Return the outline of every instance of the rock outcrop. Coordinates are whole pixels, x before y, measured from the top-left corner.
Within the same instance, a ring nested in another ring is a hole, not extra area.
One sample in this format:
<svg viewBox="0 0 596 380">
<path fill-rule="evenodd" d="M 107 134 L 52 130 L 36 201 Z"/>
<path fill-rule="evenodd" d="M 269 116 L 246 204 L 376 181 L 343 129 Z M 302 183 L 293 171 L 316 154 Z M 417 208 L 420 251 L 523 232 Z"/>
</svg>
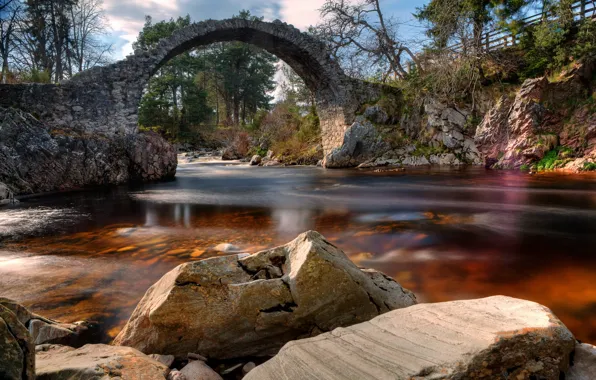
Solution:
<svg viewBox="0 0 596 380">
<path fill-rule="evenodd" d="M 346 328 L 340 328 L 313 338 L 288 343 L 275 357 L 249 372 L 244 380 L 309 379 L 430 379 L 534 379 L 557 380 L 568 367 L 575 341 L 572 335 L 549 309 L 533 302 L 499 296 L 482 299 L 418 305 L 384 314 L 369 321 Z"/>
<path fill-rule="evenodd" d="M 60 344 L 74 347 L 78 347 L 91 342 L 99 340 L 98 331 L 98 326 L 92 322 L 83 321 L 72 323 L 62 323 L 45 318 L 36 314 L 32 313 L 26 308 L 12 300 L 0 297 L 0 305 L 13 312 L 17 317 L 19 321 L 28 331 L 32 339 L 33 345 L 52 344 Z"/>
<path fill-rule="evenodd" d="M 316 232 L 311 231 L 302 234 L 286 245 L 251 255 L 238 255 L 219 257 L 183 264 L 167 274 L 149 289 L 114 342 L 118 345 L 134 347 L 145 353 L 172 354 L 179 358 L 185 357 L 188 352 L 195 352 L 211 359 L 223 359 L 274 354 L 288 341 L 317 335 L 323 332 L 365 321 L 388 311 L 416 304 L 415 296 L 390 278 L 376 271 L 359 269 L 337 248 Z"/>
<path fill-rule="evenodd" d="M 16 314 L 8 308 L 0 304 L 0 379 L 7 380 L 31 380 L 35 379 L 35 354 L 33 341 L 26 328 L 19 320 Z"/>
<path fill-rule="evenodd" d="M 15 195 L 73 189 L 94 185 L 118 184 L 133 180 L 149 181 L 174 177 L 178 159 L 173 147 L 157 134 L 149 133 L 118 135 L 87 134 L 76 130 L 53 128 L 39 121 L 29 114 L 18 110 L 0 107 L 0 182 L 4 183 Z"/>
<path fill-rule="evenodd" d="M 545 78 L 538 78 L 525 81 L 513 100 L 504 96 L 498 101 L 494 108 L 489 111 L 477 129 L 475 139 L 477 147 L 484 154 L 486 166 L 502 168 L 518 168 L 523 165 L 543 158 L 545 153 L 557 145 L 556 136 L 541 132 L 541 126 L 546 110 L 539 102 L 549 81 Z"/>
<path fill-rule="evenodd" d="M 573 365 L 566 374 L 565 380 L 593 380 L 596 376 L 596 347 L 588 344 L 577 344 L 575 350 L 573 361 Z"/>
<path fill-rule="evenodd" d="M 323 165 L 327 168 L 334 168 L 353 167 L 377 157 L 390 150 L 390 145 L 382 138 L 381 134 L 371 122 L 362 118 L 358 118 L 358 120 L 347 129 L 344 135 L 343 143 L 340 147 L 333 150 L 330 154 L 325 157 Z"/>
<path fill-rule="evenodd" d="M 44 346 L 36 355 L 36 374 L 38 380 L 59 380 L 68 379 L 87 380 L 119 378 L 129 380 L 164 380 L 170 371 L 165 365 L 132 348 L 99 344 L 95 345 L 86 345 L 78 349 L 57 345 Z"/>
<path fill-rule="evenodd" d="M 476 145 L 484 157 L 486 167 L 505 169 L 529 167 L 543 159 L 548 152 L 553 152 L 551 162 L 548 169 L 563 168 L 581 170 L 584 165 L 596 162 L 596 120 L 593 116 L 593 110 L 589 104 L 577 107 L 573 104 L 584 104 L 591 95 L 592 68 L 587 65 L 581 65 L 561 74 L 560 78 L 552 82 L 545 77 L 526 80 L 514 96 L 502 96 L 493 107 L 486 113 L 482 122 L 477 128 L 475 136 Z"/>
<path fill-rule="evenodd" d="M 423 107 L 425 117 L 421 119 L 414 109 L 411 114 L 400 117 L 392 114 L 378 104 L 368 107 L 345 132 L 342 145 L 326 156 L 323 165 L 328 168 L 358 167 L 369 167 L 389 165 L 419 166 L 426 165 L 444 165 L 455 166 L 468 164 L 477 165 L 481 164 L 481 158 L 467 125 L 470 111 L 458 109 L 428 98 Z M 394 108 L 398 106 L 399 99 L 394 99 L 390 101 Z"/>
</svg>

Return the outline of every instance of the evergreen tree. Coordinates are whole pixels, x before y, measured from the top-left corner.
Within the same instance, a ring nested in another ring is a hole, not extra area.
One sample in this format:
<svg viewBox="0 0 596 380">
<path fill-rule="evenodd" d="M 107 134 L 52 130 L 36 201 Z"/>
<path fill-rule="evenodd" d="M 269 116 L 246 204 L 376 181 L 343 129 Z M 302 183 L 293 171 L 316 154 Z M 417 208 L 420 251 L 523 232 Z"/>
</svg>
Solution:
<svg viewBox="0 0 596 380">
<path fill-rule="evenodd" d="M 161 127 L 171 139 L 184 138 L 192 133 L 193 128 L 200 124 L 218 124 L 223 118 L 228 125 L 240 126 L 250 123 L 259 109 L 269 109 L 272 98 L 270 94 L 275 88 L 274 80 L 276 57 L 254 46 L 238 42 L 225 42 L 197 48 L 183 53 L 172 59 L 161 68 L 150 81 L 148 89 L 142 100 L 139 112 L 139 123 L 146 127 Z M 134 45 L 134 49 L 148 49 L 154 47 L 161 38 L 168 37 L 176 30 L 190 24 L 190 17 L 173 19 L 156 23 L 148 16 L 144 27 Z M 248 12 L 242 12 L 238 17 L 253 18 Z"/>
</svg>

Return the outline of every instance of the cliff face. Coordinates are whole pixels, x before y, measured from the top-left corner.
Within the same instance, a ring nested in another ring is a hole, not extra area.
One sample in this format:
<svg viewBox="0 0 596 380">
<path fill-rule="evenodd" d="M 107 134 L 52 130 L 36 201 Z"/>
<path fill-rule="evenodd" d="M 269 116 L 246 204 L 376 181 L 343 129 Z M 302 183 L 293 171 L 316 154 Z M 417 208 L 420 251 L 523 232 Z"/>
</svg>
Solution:
<svg viewBox="0 0 596 380">
<path fill-rule="evenodd" d="M 400 104 L 400 99 L 381 99 L 377 104 L 368 106 L 345 133 L 342 146 L 332 151 L 325 159 L 325 166 L 330 168 L 358 166 L 362 167 L 388 165 L 484 165 L 489 168 L 502 169 L 533 169 L 540 170 L 563 169 L 575 171 L 596 170 L 596 99 L 593 94 L 593 65 L 576 65 L 552 80 L 545 77 L 526 80 L 514 94 L 494 96 L 495 87 L 484 88 L 474 105 L 468 104 L 452 105 L 441 102 L 429 96 L 419 104 Z M 482 122 L 476 126 L 474 122 L 474 115 L 483 115 Z"/>
<path fill-rule="evenodd" d="M 471 107 L 460 107 L 443 103 L 431 98 L 424 99 L 423 104 L 411 105 L 404 105 L 402 99 L 390 98 L 381 98 L 377 104 L 366 107 L 361 115 L 357 116 L 354 124 L 345 132 L 342 146 L 334 150 L 326 156 L 324 163 L 326 167 L 332 168 L 357 166 L 362 167 L 390 165 L 403 165 L 416 166 L 433 164 L 455 166 L 468 164 L 480 165 L 482 162 L 474 144 L 473 136 L 474 132 L 469 126 L 472 112 Z"/>
<path fill-rule="evenodd" d="M 475 136 L 476 146 L 482 154 L 487 167 L 503 169 L 534 168 L 539 170 L 566 169 L 577 171 L 590 170 L 596 161 L 596 119 L 592 85 L 593 68 L 589 65 L 581 65 L 568 70 L 551 82 L 545 77 L 526 80 L 514 97 L 501 97 L 490 111 L 486 113 L 482 122 L 477 128 Z"/>
<path fill-rule="evenodd" d="M 14 194 L 27 194 L 60 190 L 74 189 L 92 185 L 118 184 L 133 180 L 147 181 L 170 178 L 175 175 L 177 163 L 176 153 L 172 146 L 157 134 L 149 133 L 122 135 L 114 135 L 90 134 L 74 130 L 52 128 L 39 121 L 29 114 L 15 109 L 0 107 L 0 183 L 4 183 Z"/>
</svg>

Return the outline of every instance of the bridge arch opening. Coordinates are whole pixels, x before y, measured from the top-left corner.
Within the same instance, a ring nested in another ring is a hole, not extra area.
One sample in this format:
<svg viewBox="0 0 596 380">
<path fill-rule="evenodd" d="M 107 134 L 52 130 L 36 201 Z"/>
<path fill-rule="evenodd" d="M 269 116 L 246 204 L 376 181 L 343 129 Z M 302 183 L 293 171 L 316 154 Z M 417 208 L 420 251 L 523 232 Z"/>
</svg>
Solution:
<svg viewBox="0 0 596 380">
<path fill-rule="evenodd" d="M 341 145 L 346 128 L 352 123 L 356 110 L 362 104 L 362 99 L 371 98 L 370 87 L 346 76 L 337 62 L 332 59 L 326 47 L 322 42 L 290 25 L 277 21 L 267 22 L 235 18 L 220 21 L 210 20 L 193 24 L 175 31 L 170 37 L 162 39 L 153 49 L 138 51 L 124 60 L 108 66 L 94 69 L 82 73 L 71 80 L 72 84 L 79 87 L 79 91 L 93 93 L 78 96 L 94 97 L 95 106 L 93 110 L 85 110 L 89 117 L 104 130 L 112 130 L 122 133 L 136 133 L 138 126 L 138 110 L 143 93 L 151 77 L 164 65 L 173 58 L 191 49 L 219 42 L 239 41 L 260 47 L 287 63 L 303 80 L 314 94 L 321 125 L 321 134 L 324 154 L 328 154 L 332 149 Z"/>
</svg>

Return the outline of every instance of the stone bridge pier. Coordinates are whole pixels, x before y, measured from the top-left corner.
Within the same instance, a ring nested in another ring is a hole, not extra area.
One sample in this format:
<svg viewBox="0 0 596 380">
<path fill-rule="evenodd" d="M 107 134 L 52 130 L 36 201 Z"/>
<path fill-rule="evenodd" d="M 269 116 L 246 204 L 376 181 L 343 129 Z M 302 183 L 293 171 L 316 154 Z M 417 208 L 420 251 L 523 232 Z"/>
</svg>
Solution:
<svg viewBox="0 0 596 380">
<path fill-rule="evenodd" d="M 211 20 L 195 23 L 177 31 L 170 37 L 161 40 L 155 48 L 145 51 L 137 51 L 126 59 L 107 66 L 94 68 L 78 74 L 70 80 L 57 85 L 0 85 L 0 106 L 10 106 L 28 111 L 47 124 L 105 136 L 136 134 L 138 129 L 138 110 L 140 101 L 150 79 L 160 67 L 176 56 L 192 48 L 217 42 L 230 41 L 240 41 L 261 47 L 289 64 L 315 94 L 318 111 L 321 123 L 323 150 L 327 154 L 341 145 L 346 128 L 352 123 L 357 109 L 363 104 L 380 96 L 380 89 L 372 84 L 347 77 L 337 63 L 332 59 L 323 43 L 291 26 L 279 21 L 265 22 L 240 19 L 229 19 L 219 21 Z"/>
</svg>

